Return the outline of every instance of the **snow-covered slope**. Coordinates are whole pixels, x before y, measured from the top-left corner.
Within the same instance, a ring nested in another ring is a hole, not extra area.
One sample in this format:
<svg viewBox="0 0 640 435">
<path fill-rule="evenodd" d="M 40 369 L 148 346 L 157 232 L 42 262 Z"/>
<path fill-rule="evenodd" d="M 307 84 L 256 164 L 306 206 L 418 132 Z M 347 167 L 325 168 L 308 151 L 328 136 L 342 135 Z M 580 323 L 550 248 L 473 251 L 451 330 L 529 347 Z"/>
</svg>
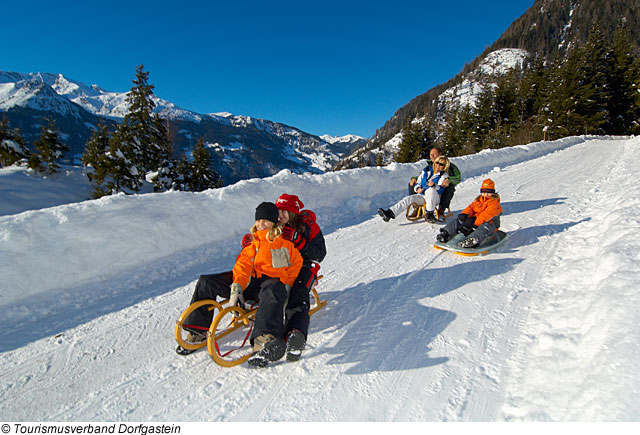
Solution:
<svg viewBox="0 0 640 435">
<path fill-rule="evenodd" d="M 503 203 L 502 227 L 511 237 L 506 247 L 485 257 L 463 258 L 431 248 L 438 227 L 400 218 L 385 224 L 376 214 L 376 208 L 389 206 L 404 195 L 407 179 L 421 168 L 421 163 L 359 169 L 319 175 L 296 175 L 285 171 L 267 179 L 242 181 L 232 186 L 202 193 L 170 193 L 112 197 L 0 217 L 0 405 L 7 420 L 190 421 L 637 421 L 640 381 L 637 376 L 639 340 L 634 331 L 639 319 L 640 241 L 638 234 L 640 207 L 633 176 L 640 162 L 640 139 L 579 137 L 490 151 L 454 159 L 464 175 L 451 207 L 458 212 L 476 197 L 482 179 L 494 178 Z M 262 371 L 242 366 L 229 369 L 216 366 L 205 351 L 181 358 L 174 353 L 173 324 L 187 305 L 198 275 L 229 269 L 237 253 L 240 237 L 251 226 L 254 206 L 284 192 L 295 193 L 318 214 L 329 249 L 318 291 L 329 304 L 312 318 L 308 347 L 299 363 L 280 362 Z"/>
</svg>

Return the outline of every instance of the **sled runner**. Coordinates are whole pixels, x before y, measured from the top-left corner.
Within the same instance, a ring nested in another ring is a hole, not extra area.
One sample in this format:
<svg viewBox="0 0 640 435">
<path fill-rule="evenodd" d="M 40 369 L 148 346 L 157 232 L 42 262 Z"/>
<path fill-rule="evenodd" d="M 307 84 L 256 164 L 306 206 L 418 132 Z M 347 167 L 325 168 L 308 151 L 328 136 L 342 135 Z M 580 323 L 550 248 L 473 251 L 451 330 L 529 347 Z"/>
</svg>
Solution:
<svg viewBox="0 0 640 435">
<path fill-rule="evenodd" d="M 237 306 L 225 306 L 229 299 L 219 302 L 209 299 L 194 302 L 181 314 L 176 322 L 175 337 L 179 345 L 185 352 L 178 352 L 184 356 L 207 345 L 209 353 L 215 362 L 224 367 L 232 367 L 247 361 L 251 354 L 252 349 L 249 342 L 257 310 L 257 303 L 253 301 L 247 301 L 244 308 Z M 202 307 L 207 307 L 207 311 L 216 311 L 209 329 L 193 325 L 183 324 L 193 311 Z M 326 305 L 326 301 L 320 299 L 315 287 L 318 281 L 323 276 L 318 276 L 311 289 L 314 301 L 309 310 L 310 316 Z M 198 342 L 187 341 L 188 332 L 196 332 L 207 336 L 206 340 Z"/>
<path fill-rule="evenodd" d="M 487 238 L 478 246 L 474 248 L 461 248 L 457 246 L 459 242 L 465 239 L 465 235 L 460 233 L 456 234 L 447 243 L 436 242 L 433 247 L 437 249 L 450 251 L 456 254 L 466 256 L 471 256 L 484 255 L 496 249 L 505 244 L 508 238 L 507 234 L 499 229 L 497 232 Z"/>
<path fill-rule="evenodd" d="M 416 221 L 420 219 L 426 219 L 425 205 L 420 205 L 416 202 L 412 202 L 408 207 L 406 213 L 406 218 L 410 221 Z M 447 208 L 440 221 L 440 215 L 437 209 L 435 211 L 436 218 L 440 222 L 444 222 L 447 218 L 452 216 L 453 214 L 449 208 Z"/>
</svg>

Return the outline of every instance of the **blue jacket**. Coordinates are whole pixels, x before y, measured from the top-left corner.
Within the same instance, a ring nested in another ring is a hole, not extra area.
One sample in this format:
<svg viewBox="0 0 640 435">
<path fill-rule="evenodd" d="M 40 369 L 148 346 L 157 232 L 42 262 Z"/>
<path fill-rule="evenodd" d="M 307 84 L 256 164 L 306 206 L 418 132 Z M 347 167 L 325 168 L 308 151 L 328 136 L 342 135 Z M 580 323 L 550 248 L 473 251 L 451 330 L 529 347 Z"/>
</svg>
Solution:
<svg viewBox="0 0 640 435">
<path fill-rule="evenodd" d="M 431 187 L 427 185 L 430 180 L 436 185 L 434 187 L 437 191 L 438 195 L 441 195 L 445 188 L 441 185 L 444 180 L 448 178 L 448 174 L 444 171 L 442 171 L 435 173 L 432 166 L 426 166 L 423 170 L 417 180 L 416 185 L 424 189 L 425 191 Z"/>
</svg>

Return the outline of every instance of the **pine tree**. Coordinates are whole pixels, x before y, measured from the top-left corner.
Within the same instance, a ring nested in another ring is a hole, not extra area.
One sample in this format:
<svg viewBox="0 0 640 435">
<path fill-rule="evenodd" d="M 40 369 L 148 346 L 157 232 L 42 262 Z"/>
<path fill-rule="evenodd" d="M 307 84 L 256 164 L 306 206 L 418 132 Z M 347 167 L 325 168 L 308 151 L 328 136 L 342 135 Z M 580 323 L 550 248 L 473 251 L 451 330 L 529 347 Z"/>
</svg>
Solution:
<svg viewBox="0 0 640 435">
<path fill-rule="evenodd" d="M 25 147 L 23 138 L 19 130 L 10 128 L 8 121 L 4 119 L 0 122 L 0 166 L 9 166 L 21 160 L 29 158 L 30 151 Z"/>
<path fill-rule="evenodd" d="M 473 143 L 473 150 L 479 150 L 490 147 L 486 142 L 487 135 L 496 125 L 498 118 L 498 113 L 496 112 L 495 97 L 495 93 L 493 89 L 485 84 L 484 89 L 478 98 L 474 107 L 470 107 L 474 125 L 470 133 Z"/>
<path fill-rule="evenodd" d="M 219 174 L 212 169 L 212 160 L 208 150 L 204 145 L 202 137 L 200 138 L 193 151 L 193 157 L 192 172 L 188 184 L 189 190 L 198 192 L 213 188 L 222 187 L 223 183 Z"/>
<path fill-rule="evenodd" d="M 581 133 L 604 134 L 605 128 L 610 122 L 608 107 L 612 94 L 609 78 L 613 71 L 613 61 L 611 49 L 603 38 L 599 25 L 594 24 L 591 30 L 589 39 L 582 53 L 581 63 L 578 72 L 580 80 L 576 90 L 575 101 L 574 122 L 581 123 L 584 129 Z"/>
<path fill-rule="evenodd" d="M 376 166 L 379 167 L 384 166 L 384 153 L 382 152 L 378 152 L 376 158 Z"/>
<path fill-rule="evenodd" d="M 429 154 L 429 150 L 432 146 L 434 142 L 434 136 L 431 124 L 423 120 L 416 122 L 410 121 L 406 123 L 402 131 L 402 141 L 399 146 L 399 149 L 395 157 L 396 162 L 405 163 L 414 162 L 423 159 L 428 158 Z"/>
<path fill-rule="evenodd" d="M 154 191 L 156 192 L 172 190 L 188 190 L 184 177 L 181 172 L 181 168 L 185 168 L 185 165 L 171 159 L 165 159 L 160 165 L 155 175 L 151 179 L 154 186 Z M 188 162 L 185 163 L 188 167 Z"/>
<path fill-rule="evenodd" d="M 38 158 L 30 161 L 35 163 L 37 159 L 41 163 L 31 168 L 41 172 L 45 172 L 49 174 L 56 173 L 60 167 L 58 161 L 64 156 L 64 152 L 70 150 L 59 138 L 59 132 L 56 128 L 54 119 L 49 119 L 47 127 L 42 127 L 39 139 L 34 142 L 34 145 Z"/>
<path fill-rule="evenodd" d="M 576 84 L 578 72 L 576 51 L 574 55 L 565 59 L 558 58 L 552 62 L 546 72 L 544 84 L 541 94 L 542 95 L 541 102 L 535 118 L 535 123 L 544 134 L 545 140 L 552 140 L 567 136 L 571 134 L 568 125 L 568 112 L 573 109 L 573 85 Z"/>
<path fill-rule="evenodd" d="M 114 187 L 119 190 L 123 187 L 135 192 L 139 191 L 147 172 L 156 171 L 171 159 L 172 150 L 166 134 L 166 130 L 163 122 L 153 111 L 155 104 L 152 98 L 154 86 L 148 83 L 149 73 L 144 71 L 144 65 L 139 65 L 136 69 L 136 78 L 133 82 L 133 86 L 127 96 L 129 110 L 125 116 L 119 128 L 111 138 L 109 153 L 114 173 Z"/>
<path fill-rule="evenodd" d="M 636 128 L 640 119 L 640 67 L 640 59 L 636 56 L 629 31 L 621 25 L 615 30 L 612 48 L 613 60 L 613 66 L 610 78 L 612 97 L 609 101 L 608 109 L 610 113 L 610 134 L 620 135 L 634 133 L 634 123 Z"/>
<path fill-rule="evenodd" d="M 87 169 L 86 173 L 90 182 L 94 187 L 93 198 L 99 198 L 110 193 L 106 186 L 106 179 L 110 176 L 112 169 L 110 166 L 111 161 L 107 154 L 109 147 L 111 132 L 106 124 L 101 123 L 98 127 L 92 134 L 91 138 L 87 141 L 82 158 L 82 163 Z"/>
</svg>

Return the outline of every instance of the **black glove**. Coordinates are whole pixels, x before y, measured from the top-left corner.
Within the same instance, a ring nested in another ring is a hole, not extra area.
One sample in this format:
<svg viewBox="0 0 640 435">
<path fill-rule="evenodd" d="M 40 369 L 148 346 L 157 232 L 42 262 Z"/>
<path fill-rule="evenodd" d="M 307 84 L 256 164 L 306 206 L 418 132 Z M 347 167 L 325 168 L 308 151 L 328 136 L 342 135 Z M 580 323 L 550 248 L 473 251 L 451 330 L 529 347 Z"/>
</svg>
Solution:
<svg viewBox="0 0 640 435">
<path fill-rule="evenodd" d="M 282 231 L 282 235 L 284 239 L 291 241 L 298 250 L 300 250 L 305 246 L 306 242 L 305 238 L 299 233 L 291 227 L 285 226 Z"/>
<path fill-rule="evenodd" d="M 458 215 L 457 218 L 459 224 L 464 226 L 464 224 L 468 217 L 468 215 L 464 213 L 462 213 Z"/>
<path fill-rule="evenodd" d="M 469 226 L 461 226 L 460 228 L 460 232 L 464 234 L 465 236 L 469 236 L 472 233 L 477 229 L 477 226 L 475 225 L 471 225 Z"/>
</svg>

